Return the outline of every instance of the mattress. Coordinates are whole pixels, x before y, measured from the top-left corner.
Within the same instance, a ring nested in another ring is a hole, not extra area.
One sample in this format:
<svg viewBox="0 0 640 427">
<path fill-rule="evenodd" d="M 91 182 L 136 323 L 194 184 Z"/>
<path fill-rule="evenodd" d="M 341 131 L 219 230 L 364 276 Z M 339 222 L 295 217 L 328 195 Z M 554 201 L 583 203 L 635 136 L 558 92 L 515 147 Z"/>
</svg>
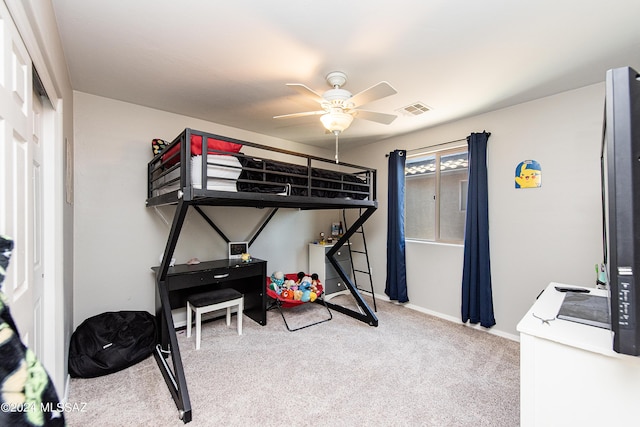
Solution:
<svg viewBox="0 0 640 427">
<path fill-rule="evenodd" d="M 309 169 L 305 166 L 269 160 L 242 157 L 240 161 L 244 169 L 243 169 L 238 186 L 238 191 L 275 193 L 279 193 L 285 186 L 289 186 L 289 194 L 299 196 L 308 196 L 309 191 Z M 369 187 L 367 181 L 355 176 L 357 175 L 311 167 L 311 196 L 326 198 L 364 199 L 368 198 Z"/>
<path fill-rule="evenodd" d="M 311 182 L 309 187 L 309 167 L 282 162 L 252 158 L 244 156 L 218 155 L 208 154 L 207 159 L 207 175 L 206 190 L 233 192 L 250 192 L 283 195 L 308 196 L 310 188 L 312 197 L 355 199 L 363 200 L 368 198 L 368 183 L 355 175 L 316 168 L 311 168 Z M 154 183 L 153 197 L 180 189 L 180 179 L 181 167 L 174 170 L 159 178 Z M 196 155 L 191 157 L 191 184 L 194 189 L 202 189 L 202 155 Z"/>
<path fill-rule="evenodd" d="M 240 175 L 241 171 L 241 167 L 240 163 L 236 157 L 227 155 L 207 155 L 207 177 L 206 190 L 237 192 L 236 181 Z M 154 190 L 154 196 L 163 194 L 180 189 L 180 170 L 179 168 L 158 179 L 156 187 L 161 187 Z M 202 156 L 198 155 L 191 158 L 191 181 L 194 189 L 202 189 Z"/>
</svg>

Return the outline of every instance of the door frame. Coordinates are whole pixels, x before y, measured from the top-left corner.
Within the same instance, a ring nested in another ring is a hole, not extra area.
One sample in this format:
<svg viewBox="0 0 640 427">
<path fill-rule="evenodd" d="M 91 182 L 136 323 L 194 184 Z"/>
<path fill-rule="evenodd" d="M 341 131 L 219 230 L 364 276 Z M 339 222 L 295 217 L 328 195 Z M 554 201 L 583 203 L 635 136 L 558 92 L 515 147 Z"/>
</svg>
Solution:
<svg viewBox="0 0 640 427">
<path fill-rule="evenodd" d="M 64 137 L 63 102 L 51 71 L 54 67 L 49 56 L 45 56 L 43 50 L 46 43 L 42 38 L 46 31 L 41 31 L 37 28 L 38 18 L 42 11 L 34 11 L 32 2 L 25 2 L 21 0 L 3 0 L 21 37 L 33 65 L 37 71 L 50 103 L 43 115 L 43 149 L 44 167 L 43 171 L 44 191 L 43 209 L 46 213 L 43 219 L 43 247 L 45 302 L 43 309 L 46 317 L 43 345 L 44 349 L 41 361 L 47 370 L 61 400 L 65 402 L 68 391 L 68 346 L 72 328 L 72 296 L 64 293 L 72 293 L 72 283 L 65 287 L 65 277 L 72 278 L 72 272 L 65 272 L 65 266 L 72 265 L 72 261 L 65 259 L 65 247 L 73 247 L 65 245 L 64 225 L 65 205 L 65 163 L 67 148 Z M 47 8 L 47 12 L 53 13 L 51 4 L 41 5 Z M 73 234 L 65 237 L 72 240 Z M 66 255 L 72 256 L 72 251 Z"/>
</svg>

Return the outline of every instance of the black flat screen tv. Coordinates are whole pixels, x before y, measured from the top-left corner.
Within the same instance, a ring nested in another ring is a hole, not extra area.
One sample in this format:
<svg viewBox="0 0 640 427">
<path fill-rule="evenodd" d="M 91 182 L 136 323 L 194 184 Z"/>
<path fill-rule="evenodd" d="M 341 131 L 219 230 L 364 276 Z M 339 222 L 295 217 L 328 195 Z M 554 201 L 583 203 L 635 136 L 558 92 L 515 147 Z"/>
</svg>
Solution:
<svg viewBox="0 0 640 427">
<path fill-rule="evenodd" d="M 629 66 L 606 71 L 606 91 L 602 154 L 604 257 L 604 264 L 607 275 L 611 313 L 611 328 L 613 335 L 613 350 L 619 353 L 636 356 L 640 354 L 640 287 L 640 81 L 638 73 Z"/>
</svg>

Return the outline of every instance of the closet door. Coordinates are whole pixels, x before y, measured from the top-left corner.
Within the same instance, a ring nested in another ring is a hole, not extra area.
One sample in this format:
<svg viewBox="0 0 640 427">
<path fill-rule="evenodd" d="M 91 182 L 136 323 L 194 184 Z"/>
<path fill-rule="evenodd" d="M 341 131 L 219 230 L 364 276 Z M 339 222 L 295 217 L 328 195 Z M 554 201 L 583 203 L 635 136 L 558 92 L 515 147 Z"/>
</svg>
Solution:
<svg viewBox="0 0 640 427">
<path fill-rule="evenodd" d="M 8 298 L 10 308 L 24 343 L 41 356 L 41 340 L 39 332 L 43 321 L 42 316 L 43 261 L 42 192 L 42 147 L 34 125 L 32 82 L 32 65 L 29 55 L 10 16 L 5 4 L 0 2 L 0 136 L 2 160 L 0 175 L 0 232 L 12 238 L 15 245 L 3 289 Z"/>
</svg>

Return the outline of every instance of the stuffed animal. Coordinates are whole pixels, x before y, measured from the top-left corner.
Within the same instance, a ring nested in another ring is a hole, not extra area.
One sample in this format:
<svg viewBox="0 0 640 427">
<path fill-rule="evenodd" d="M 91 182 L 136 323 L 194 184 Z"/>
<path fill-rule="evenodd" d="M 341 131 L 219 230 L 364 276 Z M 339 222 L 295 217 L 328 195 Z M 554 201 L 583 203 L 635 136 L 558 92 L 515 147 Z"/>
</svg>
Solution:
<svg viewBox="0 0 640 427">
<path fill-rule="evenodd" d="M 287 289 L 292 290 L 296 290 L 297 288 L 296 282 L 293 280 L 289 279 L 284 281 L 284 285 L 283 286 Z"/>
<path fill-rule="evenodd" d="M 303 278 L 303 279 L 299 285 L 299 289 L 302 290 L 302 294 L 301 301 L 305 302 L 309 302 L 311 298 L 311 279 L 307 277 Z M 308 278 L 310 280 L 304 280 Z"/>
<path fill-rule="evenodd" d="M 270 289 L 274 291 L 279 295 L 280 295 L 282 291 L 282 287 L 284 283 L 284 273 L 280 271 L 275 271 L 277 272 L 272 273 L 271 278 Z"/>
<path fill-rule="evenodd" d="M 313 302 L 319 295 L 321 293 L 318 287 L 319 281 L 319 277 L 317 273 L 313 273 L 311 276 L 311 290 L 312 292 L 310 301 Z"/>
</svg>

